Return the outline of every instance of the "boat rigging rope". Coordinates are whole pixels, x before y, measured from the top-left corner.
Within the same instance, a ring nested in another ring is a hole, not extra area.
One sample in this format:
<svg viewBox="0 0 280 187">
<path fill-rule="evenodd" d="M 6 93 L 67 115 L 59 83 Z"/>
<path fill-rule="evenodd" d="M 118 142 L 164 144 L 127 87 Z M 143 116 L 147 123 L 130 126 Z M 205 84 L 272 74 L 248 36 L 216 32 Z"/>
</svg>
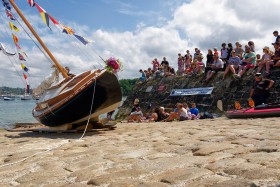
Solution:
<svg viewBox="0 0 280 187">
<path fill-rule="evenodd" d="M 82 135 L 79 139 L 80 140 L 84 137 L 86 130 L 87 130 L 90 119 L 90 118 L 92 111 L 93 104 L 95 97 L 96 82 L 96 77 L 94 77 L 94 82 L 95 80 L 94 85 L 94 87 L 92 101 L 90 111 L 87 122 L 85 129 Z"/>
<path fill-rule="evenodd" d="M 63 145 L 70 143 L 72 142 L 68 139 L 69 140 L 62 140 L 62 142 L 55 145 L 55 146 L 44 151 L 41 151 L 27 157 L 15 162 L 5 164 L 1 165 L 0 164 L 0 168 L 2 168 L 4 167 L 13 165 L 23 162 L 28 159 L 40 154 L 46 153 L 50 151 L 54 150 L 62 146 Z M 96 77 L 94 77 L 94 87 L 92 96 L 92 100 L 91 104 L 90 111 L 87 122 L 85 129 L 81 137 L 75 141 L 80 141 L 84 136 L 88 127 L 93 106 L 94 101 L 95 97 L 96 83 Z"/>
<path fill-rule="evenodd" d="M 46 54 L 43 50 L 35 41 L 31 36 L 21 24 L 18 20 L 17 18 L 16 20 L 17 22 L 28 36 L 36 46 L 43 54 L 50 64 L 53 65 L 53 62 L 52 61 Z"/>
</svg>

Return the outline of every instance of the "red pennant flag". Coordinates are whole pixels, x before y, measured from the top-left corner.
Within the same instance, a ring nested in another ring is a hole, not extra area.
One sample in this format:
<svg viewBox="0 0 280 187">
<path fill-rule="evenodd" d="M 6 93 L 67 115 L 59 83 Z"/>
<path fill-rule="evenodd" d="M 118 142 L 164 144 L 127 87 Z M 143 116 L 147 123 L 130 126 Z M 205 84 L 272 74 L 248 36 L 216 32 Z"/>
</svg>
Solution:
<svg viewBox="0 0 280 187">
<path fill-rule="evenodd" d="M 53 18 L 53 17 L 48 14 L 48 15 L 50 19 L 53 23 L 53 24 L 58 25 L 60 23 L 58 21 Z"/>
<path fill-rule="evenodd" d="M 40 13 L 43 20 L 45 24 L 49 27 L 49 17 L 46 11 L 36 3 L 35 4 L 35 5 Z"/>
<path fill-rule="evenodd" d="M 17 49 L 20 50 L 21 48 L 16 42 L 15 44 Z"/>
<path fill-rule="evenodd" d="M 30 7 L 34 7 L 35 5 L 35 1 L 33 0 L 27 0 L 28 4 L 29 2 Z"/>
<path fill-rule="evenodd" d="M 18 39 L 16 36 L 17 35 L 12 34 L 13 38 L 15 44 L 17 44 L 19 40 Z"/>
<path fill-rule="evenodd" d="M 23 72 L 24 79 L 27 79 L 28 78 L 26 74 L 24 73 Z"/>
</svg>

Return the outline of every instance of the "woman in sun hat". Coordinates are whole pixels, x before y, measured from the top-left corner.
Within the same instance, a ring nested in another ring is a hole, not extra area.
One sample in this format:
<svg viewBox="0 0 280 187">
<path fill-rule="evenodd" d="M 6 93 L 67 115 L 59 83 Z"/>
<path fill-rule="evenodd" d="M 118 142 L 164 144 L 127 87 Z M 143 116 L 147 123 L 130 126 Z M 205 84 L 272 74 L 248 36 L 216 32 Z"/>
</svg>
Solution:
<svg viewBox="0 0 280 187">
<path fill-rule="evenodd" d="M 228 65 L 225 70 L 224 73 L 222 80 L 225 80 L 225 78 L 229 72 L 230 70 L 234 76 L 235 73 L 236 75 L 236 73 L 238 70 L 239 69 L 241 60 L 240 59 L 236 54 L 235 50 L 232 50 L 231 53 L 231 57 L 229 58 Z"/>
<path fill-rule="evenodd" d="M 263 49 L 263 53 L 261 61 L 258 65 L 257 73 L 261 72 L 261 70 L 264 69 L 262 68 L 266 66 L 266 63 L 270 63 L 272 59 L 272 54 L 269 48 L 270 47 L 265 46 Z"/>
<path fill-rule="evenodd" d="M 243 55 L 244 51 L 242 48 L 242 45 L 238 42 L 235 43 L 236 47 L 235 49 L 234 49 L 236 53 L 236 57 L 237 55 L 240 59 Z"/>
</svg>

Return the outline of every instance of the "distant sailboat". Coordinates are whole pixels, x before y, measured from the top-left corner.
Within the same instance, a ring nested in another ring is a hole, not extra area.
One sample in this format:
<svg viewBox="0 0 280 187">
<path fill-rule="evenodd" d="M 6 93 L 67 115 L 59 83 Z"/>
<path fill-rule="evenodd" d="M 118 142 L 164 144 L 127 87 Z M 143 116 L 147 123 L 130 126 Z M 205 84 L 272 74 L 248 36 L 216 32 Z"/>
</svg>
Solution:
<svg viewBox="0 0 280 187">
<path fill-rule="evenodd" d="M 98 120 L 98 116 L 101 114 L 106 113 L 115 109 L 120 105 L 122 97 L 120 86 L 117 77 L 111 72 L 106 69 L 108 68 L 90 70 L 81 73 L 77 75 L 69 76 L 64 68 L 60 65 L 29 23 L 24 16 L 13 0 L 9 0 L 9 1 L 29 29 L 53 62 L 55 67 L 55 69 L 51 76 L 41 83 L 38 87 L 33 90 L 33 96 L 39 98 L 35 108 L 33 110 L 32 114 L 38 121 L 47 126 L 53 127 L 77 124 L 83 123 L 88 120 Z M 64 31 L 74 35 L 79 40 L 85 44 L 86 40 L 82 37 L 74 34 L 74 31 L 64 26 Z M 55 24 L 60 24 L 55 20 L 42 9 L 40 9 L 40 12 L 49 17 Z M 60 82 L 56 82 L 59 72 L 65 77 Z M 35 3 L 36 6 L 39 10 L 39 5 Z"/>
<path fill-rule="evenodd" d="M 21 100 L 32 100 L 32 96 L 30 94 L 30 86 L 28 83 L 26 86 L 25 93 L 22 97 L 21 95 Z"/>
</svg>

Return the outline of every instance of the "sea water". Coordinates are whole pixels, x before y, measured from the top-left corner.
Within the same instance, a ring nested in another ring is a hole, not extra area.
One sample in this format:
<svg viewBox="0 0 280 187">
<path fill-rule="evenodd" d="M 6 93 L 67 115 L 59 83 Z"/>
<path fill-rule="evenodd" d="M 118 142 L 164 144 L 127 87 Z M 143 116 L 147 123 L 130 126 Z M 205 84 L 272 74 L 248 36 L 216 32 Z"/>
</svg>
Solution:
<svg viewBox="0 0 280 187">
<path fill-rule="evenodd" d="M 36 101 L 34 100 L 23 100 L 17 99 L 9 101 L 8 101 L 1 99 L 0 100 L 0 128 L 10 127 L 14 125 L 19 122 L 22 123 L 29 123 L 36 122 L 32 115 L 32 110 L 36 104 Z"/>
<path fill-rule="evenodd" d="M 1 98 L 0 101 L 0 128 L 9 128 L 13 127 L 16 123 L 32 123 L 36 122 L 35 118 L 33 118 L 32 113 L 32 111 L 36 104 L 36 100 L 19 100 L 21 99 L 17 98 L 14 100 L 10 101 L 6 101 Z M 102 118 L 105 118 L 107 114 L 103 114 L 98 117 Z M 126 98 L 127 97 L 122 97 L 122 103 Z M 117 109 L 113 116 L 117 113 Z"/>
</svg>

